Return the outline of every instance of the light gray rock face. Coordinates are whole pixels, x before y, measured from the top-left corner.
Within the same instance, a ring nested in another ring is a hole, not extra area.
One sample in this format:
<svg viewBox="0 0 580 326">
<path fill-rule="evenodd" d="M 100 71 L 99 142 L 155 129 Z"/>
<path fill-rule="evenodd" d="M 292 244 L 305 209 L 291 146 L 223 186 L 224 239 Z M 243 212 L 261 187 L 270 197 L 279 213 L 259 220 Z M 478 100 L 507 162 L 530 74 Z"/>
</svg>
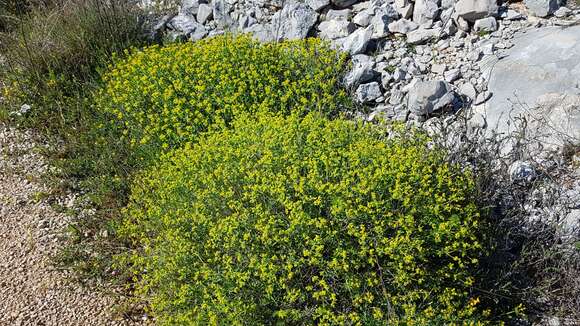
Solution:
<svg viewBox="0 0 580 326">
<path fill-rule="evenodd" d="M 533 15 L 540 17 L 546 17 L 558 10 L 559 6 L 558 0 L 524 0 L 525 5 Z"/>
<path fill-rule="evenodd" d="M 477 32 L 491 32 L 496 31 L 498 27 L 496 19 L 493 17 L 486 17 L 488 18 L 479 19 L 475 21 L 474 26 L 474 30 Z"/>
<path fill-rule="evenodd" d="M 360 28 L 355 31 L 345 38 L 335 40 L 333 43 L 340 49 L 353 55 L 364 53 L 366 51 L 368 44 L 371 39 L 373 32 L 372 26 L 365 28 Z"/>
<path fill-rule="evenodd" d="M 215 0 L 212 2 L 213 10 L 213 18 L 217 23 L 217 27 L 221 29 L 227 29 L 233 27 L 233 20 L 229 14 L 229 5 L 223 0 Z"/>
<path fill-rule="evenodd" d="M 330 1 L 328 0 L 307 0 L 306 3 L 314 10 L 318 12 L 319 12 L 330 4 Z"/>
<path fill-rule="evenodd" d="M 389 33 L 388 25 L 397 19 L 399 15 L 397 11 L 390 5 L 386 5 L 385 7 L 382 7 L 376 10 L 375 15 L 371 20 L 370 24 L 372 25 L 373 29 L 373 33 L 372 38 L 381 38 L 387 36 Z"/>
<path fill-rule="evenodd" d="M 412 21 L 405 19 L 401 19 L 396 21 L 389 24 L 388 28 L 390 32 L 395 33 L 406 34 L 412 31 L 418 29 L 419 25 Z"/>
<path fill-rule="evenodd" d="M 358 103 L 368 103 L 374 101 L 382 95 L 379 84 L 376 82 L 370 82 L 372 83 L 363 84 L 358 87 L 355 93 Z"/>
<path fill-rule="evenodd" d="M 169 20 L 168 26 L 172 29 L 186 35 L 194 31 L 200 26 L 197 22 L 194 16 L 187 14 L 181 13 Z"/>
<path fill-rule="evenodd" d="M 338 10 L 330 9 L 326 14 L 326 20 L 339 19 L 346 20 L 350 20 L 350 19 L 352 15 L 352 10 L 350 9 L 346 9 Z"/>
<path fill-rule="evenodd" d="M 433 80 L 435 81 L 418 82 L 414 87 L 409 90 L 407 108 L 417 116 L 427 116 L 453 103 L 455 95 L 451 88 L 451 85 L 446 82 Z"/>
<path fill-rule="evenodd" d="M 174 39 L 184 39 L 188 38 L 193 41 L 199 40 L 207 35 L 207 30 L 204 25 L 197 22 L 194 17 L 188 14 L 183 14 L 181 13 L 174 17 L 169 21 L 167 25 L 173 32 L 169 35 Z"/>
<path fill-rule="evenodd" d="M 192 15 L 196 15 L 200 4 L 198 0 L 182 0 L 181 5 L 179 9 L 179 13 Z"/>
<path fill-rule="evenodd" d="M 495 16 L 498 11 L 497 0 L 459 0 L 455 5 L 455 10 L 458 16 L 464 19 L 469 22 L 475 22 L 476 20 L 491 16 Z"/>
<path fill-rule="evenodd" d="M 355 15 L 353 18 L 353 22 L 357 25 L 359 26 L 366 27 L 369 25 L 374 14 L 371 10 L 363 10 Z"/>
<path fill-rule="evenodd" d="M 289 40 L 304 39 L 316 22 L 318 18 L 318 14 L 309 6 L 303 3 L 298 3 L 295 2 L 287 4 L 281 11 L 275 13 L 272 20 L 273 33 L 278 40 Z"/>
<path fill-rule="evenodd" d="M 200 4 L 198 9 L 196 18 L 199 23 L 204 24 L 210 19 L 213 17 L 213 8 L 207 4 Z"/>
<path fill-rule="evenodd" d="M 571 99 L 580 94 L 580 30 L 580 26 L 573 26 L 568 28 L 550 27 L 532 30 L 521 36 L 513 39 L 514 47 L 508 50 L 506 58 L 484 65 L 490 69 L 481 73 L 490 76 L 488 90 L 494 95 L 485 103 L 485 111 L 490 128 L 495 128 L 500 132 L 509 133 L 514 131 L 513 123 L 508 125 L 508 119 L 523 116 L 530 119 L 536 116 L 544 117 L 548 114 L 548 119 L 556 119 L 552 114 L 546 113 L 541 107 L 552 107 L 546 103 L 546 94 L 551 93 L 563 94 Z M 571 115 L 571 123 L 575 124 L 576 130 L 580 130 L 580 121 Z M 564 119 L 559 117 L 556 124 L 568 126 L 569 122 L 563 123 Z M 564 110 L 565 105 L 561 105 L 558 110 Z"/>
<path fill-rule="evenodd" d="M 420 25 L 425 23 L 432 22 L 438 18 L 440 10 L 437 0 L 416 0 L 415 3 L 413 13 L 413 21 Z"/>
<path fill-rule="evenodd" d="M 409 32 L 407 35 L 407 43 L 415 45 L 418 45 L 427 43 L 428 41 L 437 37 L 440 35 L 441 29 L 438 28 L 434 29 L 421 29 L 423 28 Z"/>
<path fill-rule="evenodd" d="M 345 85 L 348 87 L 355 87 L 361 84 L 369 82 L 376 78 L 378 74 L 377 72 L 373 70 L 374 62 L 372 58 L 366 55 L 360 54 L 352 57 L 352 69 L 346 74 L 345 79 Z"/>
<path fill-rule="evenodd" d="M 320 37 L 331 40 L 348 36 L 351 33 L 356 29 L 356 25 L 351 22 L 344 20 L 331 20 L 329 21 L 325 21 L 320 23 L 318 27 L 320 31 Z"/>
<path fill-rule="evenodd" d="M 272 34 L 272 30 L 271 26 L 267 25 L 257 24 L 255 24 L 243 30 L 246 33 L 252 34 L 254 38 L 260 41 L 261 42 L 270 42 L 274 40 L 274 35 Z"/>
<path fill-rule="evenodd" d="M 546 93 L 538 98 L 533 112 L 542 119 L 531 121 L 530 128 L 543 143 L 556 148 L 564 145 L 568 143 L 576 144 L 580 144 L 580 95 L 576 94 Z"/>
</svg>

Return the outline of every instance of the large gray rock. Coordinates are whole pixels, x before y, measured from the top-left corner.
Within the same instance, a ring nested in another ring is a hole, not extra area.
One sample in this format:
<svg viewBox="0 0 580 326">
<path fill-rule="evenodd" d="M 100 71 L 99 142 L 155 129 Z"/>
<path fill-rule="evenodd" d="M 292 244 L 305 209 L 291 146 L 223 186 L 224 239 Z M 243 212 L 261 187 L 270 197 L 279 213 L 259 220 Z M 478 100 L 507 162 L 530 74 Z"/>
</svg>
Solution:
<svg viewBox="0 0 580 326">
<path fill-rule="evenodd" d="M 353 55 L 365 53 L 366 50 L 373 33 L 372 25 L 366 28 L 360 28 L 346 37 L 333 41 L 333 44 L 341 50 L 349 53 Z"/>
<path fill-rule="evenodd" d="M 424 44 L 433 39 L 438 38 L 441 33 L 441 28 L 429 29 L 423 29 L 421 28 L 407 33 L 407 37 L 406 42 L 413 45 L 417 45 Z"/>
<path fill-rule="evenodd" d="M 181 5 L 179 9 L 179 13 L 191 15 L 195 16 L 197 14 L 198 8 L 200 4 L 199 0 L 181 0 Z"/>
<path fill-rule="evenodd" d="M 375 16 L 371 20 L 370 24 L 372 25 L 373 29 L 373 33 L 372 38 L 381 38 L 387 36 L 389 33 L 388 25 L 392 22 L 397 19 L 399 15 L 397 11 L 390 5 L 385 6 L 380 8 L 375 11 Z"/>
<path fill-rule="evenodd" d="M 559 6 L 558 0 L 523 0 L 526 6 L 533 15 L 540 17 L 546 17 L 558 10 Z"/>
<path fill-rule="evenodd" d="M 253 35 L 253 37 L 261 42 L 270 42 L 275 40 L 274 36 L 272 32 L 272 29 L 270 25 L 256 24 L 254 24 L 249 27 L 244 29 L 244 33 L 248 33 Z"/>
<path fill-rule="evenodd" d="M 422 117 L 427 116 L 447 106 L 452 104 L 455 98 L 455 94 L 452 90 L 451 85 L 443 81 L 432 80 L 434 81 L 419 82 L 409 90 L 407 102 L 407 106 L 410 111 L 417 116 Z"/>
<path fill-rule="evenodd" d="M 306 3 L 314 10 L 318 12 L 319 12 L 330 4 L 330 1 L 328 0 L 307 0 Z"/>
<path fill-rule="evenodd" d="M 413 21 L 420 25 L 426 23 L 435 21 L 438 18 L 440 10 L 437 0 L 416 0 L 415 3 L 413 13 Z"/>
<path fill-rule="evenodd" d="M 198 9 L 196 18 L 199 23 L 204 24 L 210 19 L 213 17 L 213 9 L 210 5 L 206 4 L 200 4 Z"/>
<path fill-rule="evenodd" d="M 515 132 L 514 121 L 517 117 L 523 117 L 530 120 L 547 118 L 559 122 L 551 123 L 571 129 L 580 130 L 580 122 L 577 115 L 571 117 L 572 125 L 566 122 L 566 118 L 556 117 L 574 105 L 565 105 L 565 99 L 575 100 L 580 93 L 580 25 L 567 28 L 549 27 L 532 30 L 521 36 L 513 39 L 514 47 L 507 52 L 508 56 L 504 59 L 482 63 L 483 75 L 490 75 L 488 89 L 493 95 L 485 104 L 484 110 L 489 127 L 503 133 Z M 550 93 L 563 94 L 564 98 L 559 100 L 552 95 L 552 103 L 562 103 L 559 107 L 547 103 L 546 96 Z"/>
<path fill-rule="evenodd" d="M 167 27 L 171 30 L 170 37 L 174 39 L 184 39 L 188 38 L 194 41 L 202 38 L 207 35 L 207 31 L 204 25 L 197 22 L 193 16 L 186 14 L 181 13 L 174 17 L 167 23 Z"/>
<path fill-rule="evenodd" d="M 274 34 L 277 40 L 289 40 L 304 39 L 317 21 L 319 15 L 312 8 L 304 3 L 290 2 L 281 10 L 275 13 L 272 19 L 273 34 Z"/>
<path fill-rule="evenodd" d="M 496 19 L 493 17 L 486 17 L 488 18 L 479 19 L 475 21 L 474 26 L 474 30 L 477 32 L 491 32 L 496 31 L 498 27 Z"/>
<path fill-rule="evenodd" d="M 356 25 L 351 22 L 344 20 L 332 20 L 326 21 L 320 23 L 318 27 L 320 33 L 320 37 L 326 39 L 333 40 L 339 38 L 346 37 L 356 29 Z"/>
<path fill-rule="evenodd" d="M 363 84 L 358 87 L 355 93 L 358 103 L 368 103 L 374 101 L 382 95 L 379 84 L 376 82 L 370 82 L 372 83 Z"/>
<path fill-rule="evenodd" d="M 377 77 L 378 73 L 373 69 L 374 63 L 373 59 L 369 56 L 361 54 L 359 54 L 352 57 L 352 67 L 350 71 L 345 75 L 345 85 L 350 88 L 351 87 L 356 87 L 361 84 L 370 82 Z"/>
<path fill-rule="evenodd" d="M 219 29 L 230 29 L 234 26 L 234 22 L 229 13 L 230 11 L 230 7 L 228 3 L 224 0 L 212 0 L 213 12 L 213 18 L 216 22 Z"/>
<path fill-rule="evenodd" d="M 401 19 L 396 21 L 389 24 L 388 28 L 390 32 L 395 33 L 406 34 L 417 29 L 419 26 L 418 24 L 412 21 L 405 19 Z"/>
<path fill-rule="evenodd" d="M 459 0 L 455 5 L 455 10 L 458 16 L 469 22 L 475 22 L 476 20 L 491 16 L 496 16 L 498 11 L 497 0 Z"/>
</svg>

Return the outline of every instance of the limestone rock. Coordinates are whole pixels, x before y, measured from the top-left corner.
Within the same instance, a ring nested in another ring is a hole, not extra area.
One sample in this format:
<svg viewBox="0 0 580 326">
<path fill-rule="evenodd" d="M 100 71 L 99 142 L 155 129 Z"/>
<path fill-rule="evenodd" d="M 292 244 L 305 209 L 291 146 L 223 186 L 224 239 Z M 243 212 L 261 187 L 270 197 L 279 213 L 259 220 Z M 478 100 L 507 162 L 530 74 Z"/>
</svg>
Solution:
<svg viewBox="0 0 580 326">
<path fill-rule="evenodd" d="M 331 40 L 347 36 L 355 30 L 356 26 L 351 22 L 344 20 L 331 20 L 329 21 L 325 21 L 320 23 L 318 27 L 320 31 L 320 37 Z"/>
<path fill-rule="evenodd" d="M 278 12 L 272 17 L 273 34 L 276 35 L 276 40 L 289 40 L 304 39 L 316 22 L 318 18 L 318 14 L 309 6 L 303 3 L 291 2 Z"/>
<path fill-rule="evenodd" d="M 419 82 L 409 90 L 408 97 L 408 109 L 417 116 L 427 116 L 453 103 L 455 96 L 450 85 L 446 82 L 439 80 L 432 80 L 434 81 Z"/>
<path fill-rule="evenodd" d="M 359 54 L 352 57 L 352 69 L 346 74 L 345 79 L 345 85 L 348 87 L 355 87 L 361 84 L 369 82 L 376 78 L 378 74 L 373 68 L 374 63 L 371 57 L 363 54 Z"/>
<path fill-rule="evenodd" d="M 455 5 L 455 10 L 458 16 L 464 19 L 469 22 L 475 22 L 476 20 L 491 16 L 495 16 L 498 11 L 497 0 L 459 0 Z"/>
<path fill-rule="evenodd" d="M 475 21 L 474 26 L 474 30 L 477 32 L 491 32 L 496 31 L 498 27 L 496 19 L 493 17 L 486 17 L 488 18 L 479 19 Z"/>
<path fill-rule="evenodd" d="M 440 29 L 424 29 L 420 28 L 420 29 L 415 30 L 408 33 L 406 42 L 410 44 L 416 45 L 425 44 L 426 42 L 439 36 L 441 31 Z"/>
<path fill-rule="evenodd" d="M 382 95 L 379 84 L 376 82 L 370 82 L 372 83 L 363 84 L 358 87 L 355 94 L 358 102 L 361 103 L 368 103 L 374 101 Z"/>
<path fill-rule="evenodd" d="M 204 4 L 200 4 L 197 13 L 197 17 L 196 15 L 197 21 L 201 24 L 205 24 L 207 20 L 211 19 L 213 16 L 213 8 L 207 4 L 203 3 Z"/>
<path fill-rule="evenodd" d="M 538 17 L 546 17 L 558 10 L 559 6 L 558 0 L 524 0 L 524 3 L 531 13 Z"/>
<path fill-rule="evenodd" d="M 413 21 L 420 25 L 430 22 L 434 22 L 439 16 L 440 10 L 437 0 L 416 0 L 415 3 L 413 13 Z"/>
<path fill-rule="evenodd" d="M 412 31 L 417 29 L 419 26 L 415 22 L 405 19 L 401 19 L 388 24 L 388 28 L 390 32 L 395 33 L 406 34 Z"/>
<path fill-rule="evenodd" d="M 330 3 L 330 1 L 328 0 L 307 0 L 306 3 L 314 10 L 318 12 L 322 11 L 322 9 L 326 8 Z"/>
<path fill-rule="evenodd" d="M 519 116 L 531 119 L 530 108 L 534 108 L 543 95 L 550 93 L 567 94 L 567 98 L 572 99 L 573 95 L 580 94 L 580 30 L 580 26 L 573 26 L 563 29 L 556 27 L 546 27 L 532 30 L 513 39 L 514 46 L 506 52 L 507 56 L 503 59 L 498 61 L 485 63 L 482 67 L 482 75 L 490 75 L 488 89 L 494 95 L 485 103 L 485 111 L 490 127 L 506 134 L 516 131 L 513 125 L 513 119 Z M 539 106 L 533 115 L 540 115 Z M 580 121 L 576 126 L 576 130 L 580 130 Z M 540 106 L 547 106 L 544 100 Z M 567 107 L 561 104 L 560 109 Z M 556 118 L 549 116 L 550 120 Z M 562 121 L 557 123 L 562 126 Z"/>
<path fill-rule="evenodd" d="M 368 44 L 371 39 L 373 31 L 372 26 L 365 28 L 360 28 L 355 31 L 345 38 L 335 40 L 335 44 L 343 51 L 350 53 L 352 55 L 360 54 L 365 52 L 367 48 Z"/>
</svg>

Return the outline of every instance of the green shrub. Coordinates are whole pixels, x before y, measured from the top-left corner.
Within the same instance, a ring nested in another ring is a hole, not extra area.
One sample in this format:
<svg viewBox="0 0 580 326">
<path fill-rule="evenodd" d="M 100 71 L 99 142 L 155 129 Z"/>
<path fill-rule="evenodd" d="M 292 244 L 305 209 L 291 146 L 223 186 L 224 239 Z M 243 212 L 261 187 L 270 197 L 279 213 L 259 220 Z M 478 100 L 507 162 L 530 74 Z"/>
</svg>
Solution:
<svg viewBox="0 0 580 326">
<path fill-rule="evenodd" d="M 195 144 L 165 155 L 158 166 L 143 173 L 136 182 L 120 233 L 140 249 L 121 257 L 120 266 L 132 265 L 137 279 L 137 292 L 150 302 L 151 309 L 162 324 L 223 324 L 256 325 L 280 322 L 284 324 L 392 324 L 439 325 L 475 320 L 477 298 L 471 297 L 468 290 L 473 281 L 473 268 L 481 254 L 479 214 L 472 197 L 474 185 L 470 174 L 444 162 L 442 151 L 428 148 L 426 138 L 418 133 L 400 132 L 399 136 L 387 135 L 384 128 L 341 120 L 330 121 L 314 113 L 302 119 L 294 115 L 286 118 L 261 115 L 236 119 L 232 129 L 210 133 Z"/>
<path fill-rule="evenodd" d="M 133 151 L 146 160 L 148 156 L 156 157 L 160 149 L 173 148 L 189 141 L 195 141 L 198 134 L 209 129 L 226 127 L 236 114 L 243 112 L 267 111 L 288 113 L 292 110 L 300 112 L 323 111 L 329 115 L 338 112 L 340 105 L 346 103 L 348 98 L 344 90 L 339 89 L 339 81 L 345 59 L 316 39 L 291 42 L 262 44 L 248 36 L 225 35 L 203 40 L 195 43 L 175 44 L 164 47 L 154 46 L 133 53 L 127 60 L 121 61 L 104 76 L 106 86 L 98 98 L 98 105 L 104 111 L 113 115 Z"/>
<path fill-rule="evenodd" d="M 18 4 L 25 11 L 10 21 L 13 25 L 10 32 L 0 33 L 0 48 L 6 60 L 3 69 L 0 69 L 0 77 L 6 85 L 4 91 L 8 106 L 5 110 L 16 110 L 23 104 L 30 104 L 32 108 L 21 123 L 41 129 L 57 133 L 78 132 L 79 124 L 84 123 L 83 119 L 92 119 L 92 112 L 87 101 L 90 92 L 94 91 L 100 79 L 98 70 L 107 66 L 113 53 L 120 52 L 129 47 L 144 44 L 144 34 L 140 17 L 141 13 L 131 0 L 29 0 Z"/>
</svg>

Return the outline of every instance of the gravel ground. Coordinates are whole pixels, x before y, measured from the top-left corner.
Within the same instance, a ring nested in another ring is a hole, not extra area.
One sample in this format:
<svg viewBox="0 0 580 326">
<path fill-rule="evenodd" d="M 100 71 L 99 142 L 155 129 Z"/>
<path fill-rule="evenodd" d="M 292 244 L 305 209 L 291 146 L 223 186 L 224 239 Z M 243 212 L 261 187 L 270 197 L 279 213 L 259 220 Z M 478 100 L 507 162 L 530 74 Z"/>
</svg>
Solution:
<svg viewBox="0 0 580 326">
<path fill-rule="evenodd" d="M 65 272 L 52 268 L 50 257 L 56 253 L 63 242 L 58 240 L 68 222 L 68 217 L 51 209 L 50 205 L 42 200 L 34 200 L 37 195 L 47 190 L 36 180 L 48 168 L 37 150 L 39 145 L 34 142 L 32 135 L 16 131 L 0 124 L 0 325 L 128 325 L 133 323 L 115 317 L 115 307 L 119 304 L 118 300 L 104 294 L 68 281 Z"/>
</svg>

